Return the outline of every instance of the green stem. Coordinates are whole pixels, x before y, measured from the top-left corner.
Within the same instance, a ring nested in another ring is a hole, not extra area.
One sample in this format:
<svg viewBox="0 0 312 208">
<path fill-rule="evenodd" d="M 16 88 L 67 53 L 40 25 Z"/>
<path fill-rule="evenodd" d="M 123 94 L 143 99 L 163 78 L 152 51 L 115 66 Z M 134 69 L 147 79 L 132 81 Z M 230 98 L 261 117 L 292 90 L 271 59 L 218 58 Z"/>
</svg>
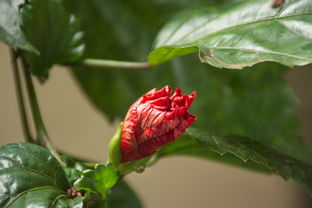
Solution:
<svg viewBox="0 0 312 208">
<path fill-rule="evenodd" d="M 20 114 L 22 125 L 23 131 L 25 138 L 26 141 L 31 143 L 35 143 L 35 142 L 31 134 L 30 128 L 28 123 L 28 119 L 27 117 L 25 101 L 22 89 L 22 87 L 20 75 L 19 68 L 17 60 L 18 58 L 15 51 L 12 49 L 10 49 L 11 55 L 11 60 L 13 71 L 14 76 L 16 93 L 18 104 Z"/>
<path fill-rule="evenodd" d="M 113 68 L 132 69 L 147 69 L 151 68 L 151 65 L 147 62 L 136 62 L 118 61 L 114 60 L 98 59 L 84 59 L 82 63 L 83 66 L 99 67 L 108 68 Z"/>
<path fill-rule="evenodd" d="M 57 152 L 53 147 L 51 143 L 46 129 L 44 125 L 40 111 L 39 105 L 37 99 L 33 83 L 30 71 L 28 69 L 28 65 L 24 59 L 22 59 L 22 63 L 24 70 L 25 81 L 31 108 L 36 130 L 38 143 L 42 146 L 47 147 L 57 160 L 63 165 L 65 164 L 58 153 Z"/>
</svg>

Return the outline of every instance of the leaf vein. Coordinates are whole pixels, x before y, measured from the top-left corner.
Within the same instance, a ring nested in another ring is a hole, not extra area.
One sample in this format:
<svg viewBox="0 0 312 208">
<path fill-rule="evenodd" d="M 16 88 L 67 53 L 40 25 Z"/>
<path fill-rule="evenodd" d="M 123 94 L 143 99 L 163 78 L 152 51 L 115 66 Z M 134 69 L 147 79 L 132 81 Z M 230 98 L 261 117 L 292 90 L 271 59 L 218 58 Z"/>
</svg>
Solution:
<svg viewBox="0 0 312 208">
<path fill-rule="evenodd" d="M 48 186 L 41 186 L 43 187 L 38 187 L 30 189 L 20 193 L 17 195 L 10 195 L 13 196 L 17 196 L 14 199 L 7 204 L 6 204 L 4 208 L 8 208 L 12 203 L 25 194 L 31 191 L 34 191 L 42 189 L 47 189 L 52 188 L 56 189 L 62 193 L 63 191 L 57 188 L 58 187 Z"/>
<path fill-rule="evenodd" d="M 274 16 L 270 18 L 264 18 L 257 20 L 243 23 L 232 26 L 225 28 L 219 30 L 214 32 L 207 35 L 201 36 L 203 37 L 199 37 L 195 40 L 191 42 L 194 42 L 204 38 L 214 35 L 220 32 L 222 32 L 236 28 L 242 26 L 244 26 L 257 23 L 269 21 L 283 19 L 290 18 L 298 16 L 312 15 L 312 12 L 304 12 L 306 13 L 301 13 L 292 15 L 280 16 Z M 196 31 L 200 29 L 209 23 L 213 21 L 219 20 L 218 19 L 219 16 L 212 20 L 209 20 L 205 23 L 199 27 L 193 29 L 180 38 L 181 39 L 176 40 L 176 42 L 179 42 L 184 40 L 190 35 Z"/>
</svg>

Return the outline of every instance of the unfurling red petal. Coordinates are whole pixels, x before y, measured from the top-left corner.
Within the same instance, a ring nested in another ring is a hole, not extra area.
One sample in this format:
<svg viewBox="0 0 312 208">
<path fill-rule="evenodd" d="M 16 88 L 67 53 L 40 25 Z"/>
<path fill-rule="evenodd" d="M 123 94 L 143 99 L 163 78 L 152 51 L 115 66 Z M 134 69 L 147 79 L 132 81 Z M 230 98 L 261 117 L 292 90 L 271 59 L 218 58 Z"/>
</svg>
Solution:
<svg viewBox="0 0 312 208">
<path fill-rule="evenodd" d="M 122 128 L 121 145 L 121 162 L 127 162 L 133 160 L 139 159 L 152 154 L 159 149 L 159 148 L 176 139 L 196 120 L 196 117 L 188 112 L 188 108 L 190 107 L 196 96 L 196 92 L 194 92 L 189 95 L 182 94 L 181 88 L 177 88 L 171 97 L 170 96 L 172 90 L 168 85 L 159 90 L 153 89 L 138 99 L 130 108 L 127 114 Z"/>
</svg>

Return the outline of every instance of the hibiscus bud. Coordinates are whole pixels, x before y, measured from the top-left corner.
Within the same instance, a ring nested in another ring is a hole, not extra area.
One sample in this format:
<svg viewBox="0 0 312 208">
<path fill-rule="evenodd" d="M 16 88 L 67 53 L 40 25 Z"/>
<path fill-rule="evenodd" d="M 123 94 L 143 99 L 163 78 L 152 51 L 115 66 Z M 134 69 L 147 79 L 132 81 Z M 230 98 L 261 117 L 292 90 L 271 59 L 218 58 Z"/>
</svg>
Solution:
<svg viewBox="0 0 312 208">
<path fill-rule="evenodd" d="M 196 120 L 196 116 L 189 113 L 188 109 L 196 96 L 196 92 L 194 92 L 189 95 L 182 94 L 181 89 L 177 88 L 172 96 L 170 96 L 172 89 L 168 86 L 166 86 L 157 92 L 155 88 L 138 99 L 130 108 L 123 123 L 121 137 L 121 162 L 123 163 L 145 157 L 152 154 L 161 147 L 178 138 L 186 129 L 189 126 Z"/>
</svg>

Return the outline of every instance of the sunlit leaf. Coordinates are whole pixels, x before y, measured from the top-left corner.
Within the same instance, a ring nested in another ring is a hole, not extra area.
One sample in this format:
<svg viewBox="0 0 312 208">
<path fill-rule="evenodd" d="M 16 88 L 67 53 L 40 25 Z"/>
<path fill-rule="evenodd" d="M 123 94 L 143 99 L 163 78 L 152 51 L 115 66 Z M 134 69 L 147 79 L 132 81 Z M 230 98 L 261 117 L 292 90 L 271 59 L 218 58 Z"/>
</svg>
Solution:
<svg viewBox="0 0 312 208">
<path fill-rule="evenodd" d="M 190 9 L 179 14 L 165 25 L 160 32 L 156 40 L 155 49 L 149 56 L 149 60 L 151 64 L 158 64 L 175 57 L 197 52 L 199 51 L 200 60 L 217 67 L 234 68 L 240 69 L 247 66 L 251 66 L 257 63 L 267 61 L 278 62 L 287 66 L 302 65 L 312 63 L 312 1 L 308 0 L 289 0 L 282 4 L 276 8 L 272 8 L 272 0 L 252 0 L 237 6 L 228 10 L 218 10 L 214 8 L 209 8 Z"/>
</svg>

